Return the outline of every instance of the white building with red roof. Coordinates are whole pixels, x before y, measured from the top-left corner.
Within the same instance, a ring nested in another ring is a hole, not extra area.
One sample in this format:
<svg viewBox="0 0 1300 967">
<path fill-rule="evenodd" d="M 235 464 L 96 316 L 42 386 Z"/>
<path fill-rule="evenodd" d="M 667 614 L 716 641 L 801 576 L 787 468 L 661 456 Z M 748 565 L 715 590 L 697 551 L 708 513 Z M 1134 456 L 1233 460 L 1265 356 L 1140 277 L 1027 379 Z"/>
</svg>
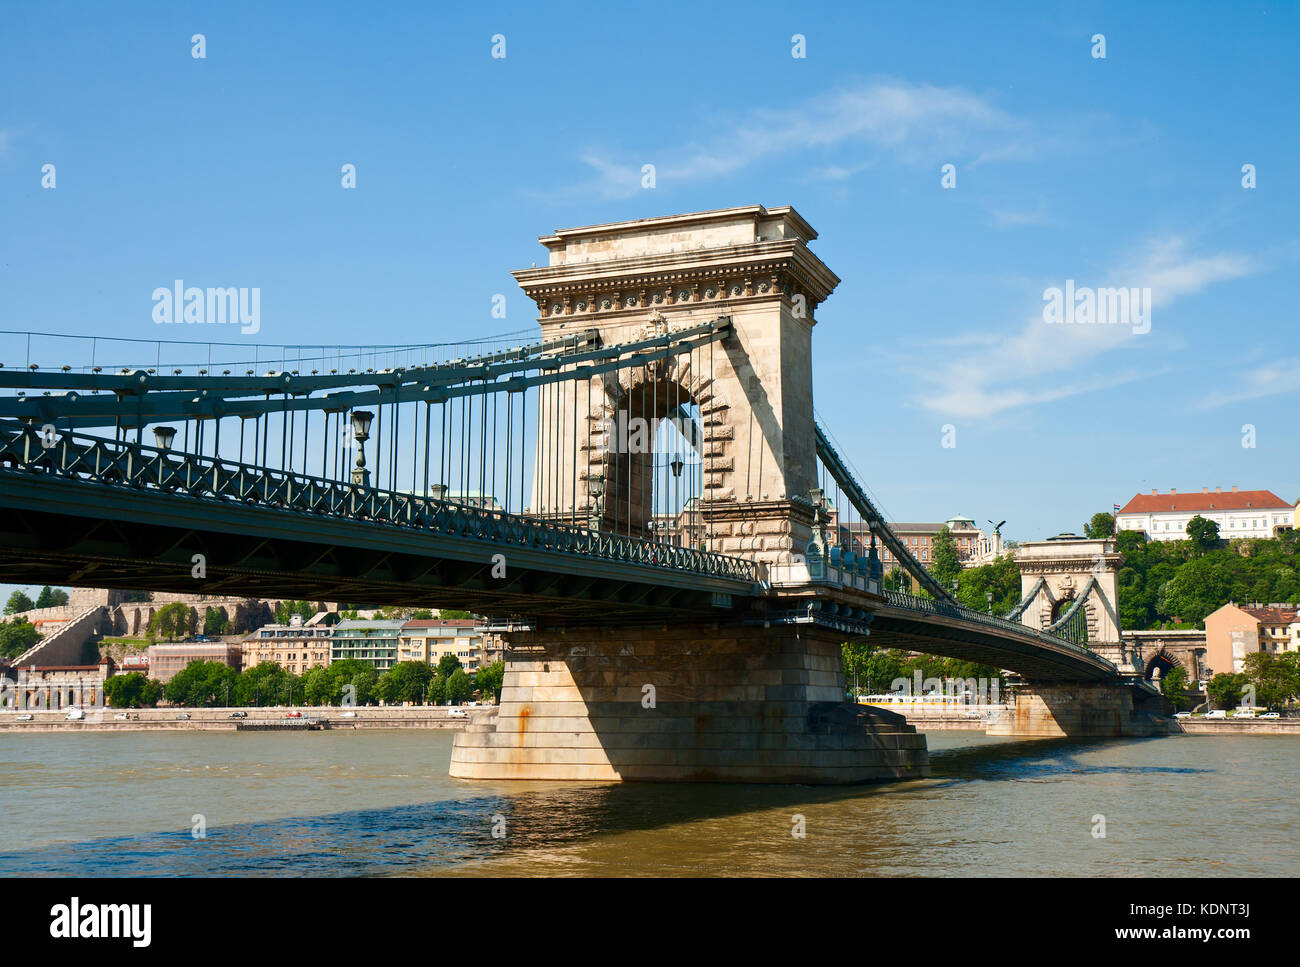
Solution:
<svg viewBox="0 0 1300 967">
<path fill-rule="evenodd" d="M 1197 515 L 1217 523 L 1221 539 L 1244 538 L 1270 538 L 1295 526 L 1296 507 L 1267 490 L 1240 490 L 1234 485 L 1228 492 L 1216 487 L 1212 493 L 1206 486 L 1199 492 L 1180 493 L 1172 489 L 1164 495 L 1158 491 L 1134 496 L 1116 515 L 1116 531 L 1142 531 L 1152 540 L 1174 541 L 1187 539 L 1186 526 Z"/>
</svg>

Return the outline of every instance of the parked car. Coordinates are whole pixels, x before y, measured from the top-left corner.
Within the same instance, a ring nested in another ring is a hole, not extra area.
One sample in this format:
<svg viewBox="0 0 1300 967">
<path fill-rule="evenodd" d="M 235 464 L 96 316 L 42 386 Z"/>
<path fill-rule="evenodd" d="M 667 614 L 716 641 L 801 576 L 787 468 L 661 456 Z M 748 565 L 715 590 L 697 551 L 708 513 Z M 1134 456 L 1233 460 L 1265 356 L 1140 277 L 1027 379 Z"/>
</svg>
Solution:
<svg viewBox="0 0 1300 967">
<path fill-rule="evenodd" d="M 32 721 L 34 717 L 31 713 L 25 713 L 17 716 L 17 721 Z"/>
<path fill-rule="evenodd" d="M 454 707 L 450 707 L 448 711 L 448 716 L 452 718 L 467 718 L 467 712 L 462 708 Z"/>
<path fill-rule="evenodd" d="M 189 720 L 191 717 L 189 713 L 180 713 L 175 716 L 176 720 Z"/>
<path fill-rule="evenodd" d="M 302 718 L 302 713 L 299 711 L 290 711 L 285 714 L 284 718 Z"/>
<path fill-rule="evenodd" d="M 1191 713 L 1187 711 L 1182 711 L 1175 713 L 1174 718 L 1179 719 L 1190 718 Z"/>
<path fill-rule="evenodd" d="M 1257 716 L 1261 719 L 1265 719 L 1276 720 L 1281 718 L 1280 713 L 1276 712 L 1266 712 Z"/>
<path fill-rule="evenodd" d="M 355 710 L 348 710 L 341 713 L 341 718 L 357 718 Z"/>
<path fill-rule="evenodd" d="M 247 713 L 244 711 L 237 711 L 230 713 L 228 717 L 234 719 L 240 719 L 247 718 Z"/>
<path fill-rule="evenodd" d="M 1239 707 L 1234 710 L 1234 717 L 1239 718 L 1255 718 L 1257 714 L 1260 710 L 1254 707 Z"/>
<path fill-rule="evenodd" d="M 80 707 L 72 706 L 67 709 L 66 720 L 71 721 L 84 719 L 84 712 Z"/>
<path fill-rule="evenodd" d="M 1216 709 L 1217 710 L 1212 710 L 1206 713 L 1205 718 L 1210 719 L 1224 719 L 1227 717 L 1226 710 Z"/>
<path fill-rule="evenodd" d="M 130 716 L 128 712 L 121 712 L 114 715 L 114 720 L 129 720 Z"/>
</svg>

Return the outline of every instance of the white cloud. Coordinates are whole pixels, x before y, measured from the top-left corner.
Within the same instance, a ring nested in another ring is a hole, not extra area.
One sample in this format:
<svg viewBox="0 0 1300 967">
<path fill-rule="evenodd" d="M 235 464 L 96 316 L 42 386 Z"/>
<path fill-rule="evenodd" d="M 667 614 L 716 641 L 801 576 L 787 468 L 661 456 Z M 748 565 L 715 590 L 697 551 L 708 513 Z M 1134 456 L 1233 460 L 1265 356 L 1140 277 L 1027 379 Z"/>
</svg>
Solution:
<svg viewBox="0 0 1300 967">
<path fill-rule="evenodd" d="M 1193 255 L 1182 237 L 1170 237 L 1147 243 L 1131 261 L 1095 280 L 1068 274 L 1046 283 L 1024 299 L 1024 322 L 986 342 L 971 341 L 971 350 L 944 364 L 919 371 L 918 376 L 929 384 L 916 402 L 933 412 L 946 418 L 985 419 L 1010 410 L 1058 400 L 1119 385 L 1150 374 L 1135 368 L 1119 370 L 1107 364 L 1102 375 L 1087 375 L 1091 361 L 1105 355 L 1145 349 L 1156 337 L 1168 344 L 1169 334 L 1160 332 L 1161 316 L 1153 310 L 1165 308 L 1182 296 L 1194 294 L 1215 283 L 1245 276 L 1259 270 L 1254 258 L 1236 253 Z M 1130 325 L 1050 325 L 1043 321 L 1042 289 L 1062 285 L 1072 276 L 1078 286 L 1150 288 L 1152 305 L 1151 332 L 1139 333 Z"/>
<path fill-rule="evenodd" d="M 1139 284 L 1151 287 L 1153 303 L 1158 306 L 1168 303 L 1184 295 L 1195 293 L 1214 283 L 1250 275 L 1257 268 L 1253 259 L 1245 255 L 1223 253 L 1209 256 L 1188 257 L 1186 240 L 1176 236 L 1153 241 L 1147 247 L 1143 262 L 1132 273 L 1146 280 Z M 1114 284 L 1127 284 L 1117 280 Z"/>
<path fill-rule="evenodd" d="M 1239 387 L 1235 389 L 1215 391 L 1202 399 L 1199 409 L 1209 409 L 1233 403 L 1247 401 L 1264 397 L 1300 391 L 1300 358 L 1288 358 L 1268 362 L 1238 373 L 1232 379 Z"/>
<path fill-rule="evenodd" d="M 659 187 L 730 175 L 770 157 L 846 145 L 862 145 L 909 162 L 960 161 L 967 156 L 1004 157 L 1023 155 L 1027 125 L 978 96 L 958 88 L 945 88 L 888 80 L 835 89 L 788 108 L 757 110 L 708 139 L 691 145 L 641 149 L 617 157 L 591 151 L 580 159 L 593 170 L 594 177 L 571 191 L 618 197 L 632 195 L 641 190 L 641 165 L 654 163 Z M 870 159 L 858 163 L 824 166 L 819 173 L 823 178 L 846 179 L 869 165 Z"/>
</svg>

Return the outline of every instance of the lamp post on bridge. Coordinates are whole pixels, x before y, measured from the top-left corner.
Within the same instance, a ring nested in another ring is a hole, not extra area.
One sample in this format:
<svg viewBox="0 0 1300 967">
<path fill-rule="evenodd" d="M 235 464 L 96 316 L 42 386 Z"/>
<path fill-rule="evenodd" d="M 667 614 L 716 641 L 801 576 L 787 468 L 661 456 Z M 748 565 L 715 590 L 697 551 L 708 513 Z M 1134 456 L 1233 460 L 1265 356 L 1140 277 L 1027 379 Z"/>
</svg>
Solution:
<svg viewBox="0 0 1300 967">
<path fill-rule="evenodd" d="M 673 479 L 673 490 L 670 514 L 666 516 L 675 523 L 680 524 L 680 513 L 679 500 L 680 478 L 685 465 L 679 454 L 675 454 L 669 465 Z M 679 533 L 676 543 L 682 544 Z M 680 532 L 680 525 L 677 530 Z M 670 533 L 670 540 L 673 538 Z"/>
<path fill-rule="evenodd" d="M 153 429 L 156 444 L 158 449 L 164 451 L 170 450 L 176 434 L 175 428 L 168 426 L 155 426 Z"/>
<path fill-rule="evenodd" d="M 353 487 L 361 489 L 368 489 L 370 485 L 369 472 L 366 468 L 364 452 L 364 443 L 369 437 L 369 432 L 374 414 L 368 411 L 353 410 L 351 418 L 352 422 L 353 436 L 357 444 L 357 455 L 355 467 L 352 471 L 351 480 Z"/>
<path fill-rule="evenodd" d="M 993 593 L 991 589 L 986 592 L 986 597 L 988 604 L 988 613 L 991 617 L 992 613 L 992 605 Z"/>
<path fill-rule="evenodd" d="M 604 476 L 599 474 L 592 477 L 589 490 L 591 501 L 591 505 L 589 509 L 588 528 L 593 531 L 600 531 L 603 518 Z"/>
</svg>

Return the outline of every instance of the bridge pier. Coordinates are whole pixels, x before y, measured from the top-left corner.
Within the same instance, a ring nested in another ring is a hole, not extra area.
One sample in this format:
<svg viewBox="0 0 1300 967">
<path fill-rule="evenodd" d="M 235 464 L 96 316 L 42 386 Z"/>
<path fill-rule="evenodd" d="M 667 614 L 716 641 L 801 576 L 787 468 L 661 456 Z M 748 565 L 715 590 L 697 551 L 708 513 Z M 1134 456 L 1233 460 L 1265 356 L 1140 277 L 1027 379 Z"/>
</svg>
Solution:
<svg viewBox="0 0 1300 967">
<path fill-rule="evenodd" d="M 899 715 L 844 702 L 839 635 L 796 626 L 767 628 L 709 623 L 651 627 L 561 629 L 509 634 L 509 655 L 496 727 L 472 726 L 455 737 L 449 774 L 470 779 L 751 782 L 829 784 L 921 778 L 930 775 L 925 737 Z"/>
<path fill-rule="evenodd" d="M 1171 722 L 1164 714 L 1162 697 L 1142 681 L 1121 681 L 1116 682 L 1039 684 L 1017 686 L 1007 701 L 1007 710 L 985 730 L 990 735 L 1033 737 L 1141 737 L 1167 734 L 1172 731 Z"/>
</svg>

